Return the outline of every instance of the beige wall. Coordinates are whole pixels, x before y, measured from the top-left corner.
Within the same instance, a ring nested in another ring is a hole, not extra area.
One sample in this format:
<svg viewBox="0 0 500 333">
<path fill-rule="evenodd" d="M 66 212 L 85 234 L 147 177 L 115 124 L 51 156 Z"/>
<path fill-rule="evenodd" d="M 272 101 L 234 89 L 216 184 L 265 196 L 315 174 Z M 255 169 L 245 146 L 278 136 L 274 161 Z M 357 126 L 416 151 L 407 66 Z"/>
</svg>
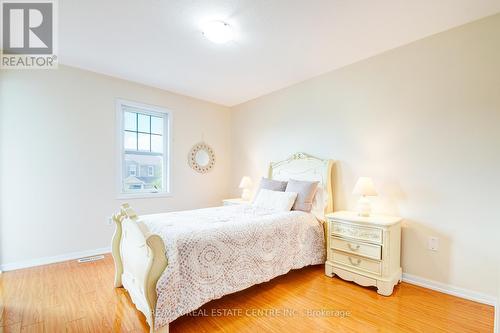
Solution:
<svg viewBox="0 0 500 333">
<path fill-rule="evenodd" d="M 239 192 L 235 187 L 241 175 L 250 175 L 255 180 L 266 173 L 268 161 L 283 159 L 297 150 L 337 161 L 335 209 L 354 209 L 357 198 L 350 194 L 357 177 L 364 175 L 373 177 L 381 195 L 374 201 L 374 211 L 404 216 L 405 220 L 403 235 L 402 264 L 406 273 L 497 297 L 497 250 L 500 234 L 500 37 L 500 14 L 486 19 L 436 35 L 237 106 L 232 113 L 232 180 L 233 195 Z M 440 249 L 436 253 L 426 249 L 428 235 L 440 237 Z"/>
<path fill-rule="evenodd" d="M 123 203 L 115 198 L 116 153 L 115 98 L 121 98 L 160 106 L 173 110 L 173 157 L 172 168 L 173 196 L 169 198 L 127 199 L 138 211 L 150 213 L 204 207 L 218 204 L 228 191 L 229 155 L 230 151 L 229 110 L 220 106 L 141 85 L 78 69 L 61 66 L 58 70 L 34 70 L 4 71 L 0 73 L 0 137 L 1 147 L 0 180 L 1 186 L 0 263 L 6 264 L 110 246 L 113 227 L 107 224 L 107 218 Z M 217 163 L 213 171 L 203 176 L 194 172 L 187 165 L 187 154 L 192 145 L 201 140 L 202 135 L 217 153 Z"/>
</svg>

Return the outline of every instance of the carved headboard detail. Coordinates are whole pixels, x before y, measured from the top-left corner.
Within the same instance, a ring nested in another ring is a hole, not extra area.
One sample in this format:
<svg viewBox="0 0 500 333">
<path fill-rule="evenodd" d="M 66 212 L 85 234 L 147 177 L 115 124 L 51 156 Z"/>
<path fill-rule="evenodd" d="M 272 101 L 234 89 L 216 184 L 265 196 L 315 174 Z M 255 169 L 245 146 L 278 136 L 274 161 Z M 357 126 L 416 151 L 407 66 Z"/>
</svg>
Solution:
<svg viewBox="0 0 500 333">
<path fill-rule="evenodd" d="M 269 178 L 280 180 L 288 180 L 291 178 L 299 180 L 319 181 L 322 188 L 326 191 L 328 196 L 327 201 L 327 206 L 324 213 L 328 213 L 333 211 L 333 183 L 332 178 L 333 160 L 322 159 L 300 152 L 294 154 L 285 160 L 271 163 L 269 169 Z"/>
</svg>

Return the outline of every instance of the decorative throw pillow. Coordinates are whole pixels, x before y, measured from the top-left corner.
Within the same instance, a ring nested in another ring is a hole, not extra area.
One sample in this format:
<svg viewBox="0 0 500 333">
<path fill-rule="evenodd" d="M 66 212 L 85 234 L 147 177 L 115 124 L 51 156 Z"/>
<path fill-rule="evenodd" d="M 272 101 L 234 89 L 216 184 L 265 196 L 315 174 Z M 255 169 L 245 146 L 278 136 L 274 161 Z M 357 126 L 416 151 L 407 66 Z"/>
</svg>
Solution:
<svg viewBox="0 0 500 333">
<path fill-rule="evenodd" d="M 297 197 L 297 193 L 292 192 L 288 192 L 274 191 L 265 189 L 261 189 L 258 193 L 253 203 L 253 205 L 257 207 L 268 208 L 273 209 L 279 211 L 290 211 Z"/>
<path fill-rule="evenodd" d="M 284 192 L 287 186 L 287 181 L 280 181 L 262 177 L 260 183 L 259 189 L 265 189 L 273 191 L 279 191 Z"/>
<path fill-rule="evenodd" d="M 293 206 L 291 210 L 298 210 L 308 212 L 310 212 L 312 208 L 313 200 L 317 190 L 319 182 L 317 181 L 303 181 L 291 179 L 287 183 L 286 192 L 297 193 L 297 197 Z"/>
</svg>

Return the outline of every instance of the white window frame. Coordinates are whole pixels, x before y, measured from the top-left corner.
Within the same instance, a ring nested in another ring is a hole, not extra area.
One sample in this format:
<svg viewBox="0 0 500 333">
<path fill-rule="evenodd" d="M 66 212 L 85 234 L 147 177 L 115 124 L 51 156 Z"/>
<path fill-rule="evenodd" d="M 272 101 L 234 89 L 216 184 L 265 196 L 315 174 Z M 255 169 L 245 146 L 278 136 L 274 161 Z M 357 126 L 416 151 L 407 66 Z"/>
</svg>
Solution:
<svg viewBox="0 0 500 333">
<path fill-rule="evenodd" d="M 149 198 L 160 197 L 167 197 L 172 196 L 171 173 L 171 143 L 173 116 L 171 111 L 162 107 L 140 103 L 122 99 L 116 99 L 116 105 L 117 151 L 117 175 L 116 179 L 117 199 Z M 164 147 L 162 175 L 162 192 L 153 192 L 129 193 L 123 192 L 123 165 L 125 149 L 124 148 L 124 129 L 123 106 L 127 106 L 137 108 L 144 110 L 144 114 L 161 117 L 164 119 L 164 124 L 163 143 Z"/>
</svg>

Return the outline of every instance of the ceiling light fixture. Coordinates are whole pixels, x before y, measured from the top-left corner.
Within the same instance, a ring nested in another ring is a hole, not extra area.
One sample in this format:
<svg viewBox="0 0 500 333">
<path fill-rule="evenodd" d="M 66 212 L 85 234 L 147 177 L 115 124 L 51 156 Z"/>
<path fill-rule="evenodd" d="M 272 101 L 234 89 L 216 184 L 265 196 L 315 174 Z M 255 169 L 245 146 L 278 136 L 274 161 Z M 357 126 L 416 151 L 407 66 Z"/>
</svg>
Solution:
<svg viewBox="0 0 500 333">
<path fill-rule="evenodd" d="M 234 38 L 233 32 L 230 25 L 224 22 L 220 21 L 211 21 L 203 24 L 201 28 L 203 35 L 209 40 L 215 43 L 221 44 L 229 41 Z"/>
</svg>

